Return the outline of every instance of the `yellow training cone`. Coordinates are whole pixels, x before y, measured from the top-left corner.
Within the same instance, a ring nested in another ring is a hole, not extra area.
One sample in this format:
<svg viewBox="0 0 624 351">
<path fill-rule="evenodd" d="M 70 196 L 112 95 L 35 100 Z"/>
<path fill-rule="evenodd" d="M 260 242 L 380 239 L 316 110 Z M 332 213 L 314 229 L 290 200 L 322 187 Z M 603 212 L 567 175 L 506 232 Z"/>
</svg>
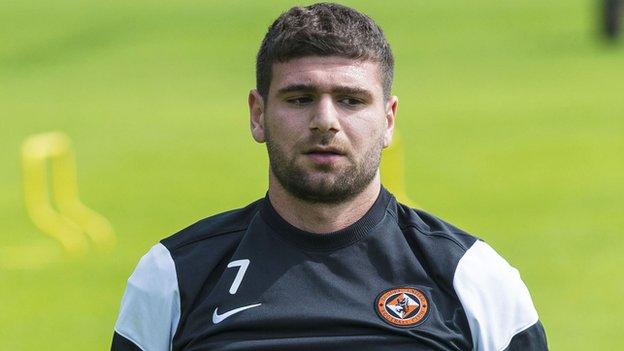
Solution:
<svg viewBox="0 0 624 351">
<path fill-rule="evenodd" d="M 22 158 L 24 181 L 24 192 L 26 208 L 33 222 L 41 231 L 57 240 L 66 251 L 72 256 L 78 257 L 83 256 L 87 253 L 89 245 L 85 233 L 90 237 L 96 247 L 108 250 L 114 246 L 115 238 L 111 225 L 105 218 L 85 206 L 78 198 L 75 161 L 69 138 L 60 132 L 50 132 L 29 137 L 24 141 L 22 149 Z M 50 163 L 50 175 L 52 192 L 48 192 L 46 165 Z M 59 211 L 52 206 L 50 193 L 52 194 Z"/>
</svg>

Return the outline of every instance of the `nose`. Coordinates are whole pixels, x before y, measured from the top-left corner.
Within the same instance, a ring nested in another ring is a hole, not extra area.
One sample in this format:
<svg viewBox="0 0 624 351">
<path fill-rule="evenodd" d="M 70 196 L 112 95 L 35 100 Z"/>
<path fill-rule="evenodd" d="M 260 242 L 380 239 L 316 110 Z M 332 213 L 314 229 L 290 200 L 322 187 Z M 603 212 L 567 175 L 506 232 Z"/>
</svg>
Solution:
<svg viewBox="0 0 624 351">
<path fill-rule="evenodd" d="M 331 96 L 329 95 L 322 95 L 314 106 L 316 107 L 312 110 L 312 114 L 310 122 L 310 129 L 314 131 L 322 132 L 324 133 L 330 131 L 335 133 L 339 131 L 340 127 L 337 109 Z"/>
</svg>

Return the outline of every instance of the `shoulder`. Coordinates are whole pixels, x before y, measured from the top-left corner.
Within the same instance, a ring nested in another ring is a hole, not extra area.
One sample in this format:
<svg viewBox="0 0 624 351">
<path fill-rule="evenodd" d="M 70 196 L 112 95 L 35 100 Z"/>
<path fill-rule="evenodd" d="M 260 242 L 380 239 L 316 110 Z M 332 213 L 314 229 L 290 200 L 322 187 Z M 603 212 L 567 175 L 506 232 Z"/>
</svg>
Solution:
<svg viewBox="0 0 624 351">
<path fill-rule="evenodd" d="M 424 211 L 411 208 L 398 202 L 396 208 L 390 211 L 396 214 L 397 223 L 410 247 L 431 278 L 451 295 L 455 294 L 452 287 L 452 283 L 456 268 L 462 258 L 479 238 L 439 218 Z"/>
<path fill-rule="evenodd" d="M 162 240 L 160 244 L 167 249 L 172 259 L 175 269 L 177 283 L 183 296 L 195 296 L 207 287 L 203 284 L 212 275 L 225 269 L 225 263 L 240 244 L 250 225 L 259 212 L 262 199 L 258 200 L 244 207 L 214 215 L 199 221 L 171 236 Z M 182 303 L 182 311 L 188 306 L 183 298 Z"/>
<path fill-rule="evenodd" d="M 528 290 L 521 278 L 518 270 L 513 267 L 486 242 L 445 221 L 423 211 L 410 208 L 399 203 L 396 210 L 397 221 L 410 245 L 425 267 L 431 277 L 438 285 L 457 298 L 464 309 L 470 327 L 475 350 L 483 351 L 518 350 L 546 350 L 545 334 Z"/>
<path fill-rule="evenodd" d="M 169 251 L 160 243 L 152 247 L 141 259 L 128 281 L 122 300 L 119 314 L 115 327 L 112 350 L 125 350 L 129 344 L 144 350 L 169 350 L 170 341 L 177 327 L 180 314 L 180 308 L 179 293 L 174 264 Z"/>
<path fill-rule="evenodd" d="M 244 207 L 220 213 L 203 219 L 160 241 L 171 253 L 186 246 L 197 244 L 201 242 L 219 238 L 225 235 L 243 232 L 247 229 L 252 220 L 260 209 L 261 199 Z"/>
<path fill-rule="evenodd" d="M 475 236 L 431 214 L 419 209 L 414 209 L 398 202 L 396 211 L 398 223 L 402 229 L 406 229 L 410 228 L 415 230 L 421 235 L 431 240 L 454 247 L 461 252 L 467 251 L 478 238 Z"/>
<path fill-rule="evenodd" d="M 259 209 L 259 200 L 243 208 L 228 211 L 201 220 L 154 245 L 140 260 L 128 281 L 121 304 L 120 312 L 116 323 L 112 350 L 126 350 L 128 345 L 147 350 L 169 350 L 186 303 L 182 296 L 192 294 L 200 289 L 204 278 L 217 266 L 237 242 Z"/>
<path fill-rule="evenodd" d="M 453 280 L 453 286 L 464 308 L 471 330 L 473 341 L 478 350 L 514 350 L 518 349 L 529 350 L 546 350 L 546 344 L 545 335 L 528 289 L 522 280 L 519 271 L 513 267 L 490 246 L 482 241 L 476 241 L 459 262 Z M 526 346 L 516 348 L 521 343 Z"/>
</svg>

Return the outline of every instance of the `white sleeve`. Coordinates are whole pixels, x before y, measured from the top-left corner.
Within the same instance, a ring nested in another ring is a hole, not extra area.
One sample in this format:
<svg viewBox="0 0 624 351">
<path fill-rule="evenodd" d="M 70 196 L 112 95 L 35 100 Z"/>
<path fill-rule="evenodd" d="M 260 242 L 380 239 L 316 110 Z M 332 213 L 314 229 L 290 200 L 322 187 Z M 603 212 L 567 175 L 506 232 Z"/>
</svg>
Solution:
<svg viewBox="0 0 624 351">
<path fill-rule="evenodd" d="M 160 243 L 151 248 L 149 252 L 141 258 L 134 272 L 128 280 L 126 289 L 122 299 L 120 312 L 115 327 L 115 332 L 132 342 L 143 351 L 169 351 L 171 347 L 171 342 L 180 318 L 180 301 L 177 277 L 174 262 L 168 249 Z"/>
<path fill-rule="evenodd" d="M 487 244 L 481 241 L 476 241 L 460 260 L 455 273 L 453 282 L 454 288 L 465 310 L 472 336 L 475 351 L 500 351 L 507 348 L 513 337 L 538 322 L 538 316 L 533 304 L 528 290 L 516 269 L 511 266 L 496 252 Z"/>
</svg>

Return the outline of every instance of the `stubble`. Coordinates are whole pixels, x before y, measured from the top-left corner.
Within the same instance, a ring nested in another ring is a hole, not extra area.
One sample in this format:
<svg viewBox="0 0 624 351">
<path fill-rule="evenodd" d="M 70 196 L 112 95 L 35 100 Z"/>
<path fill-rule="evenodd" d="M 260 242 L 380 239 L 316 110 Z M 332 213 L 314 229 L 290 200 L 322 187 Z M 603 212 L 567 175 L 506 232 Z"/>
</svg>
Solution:
<svg viewBox="0 0 624 351">
<path fill-rule="evenodd" d="M 293 150 L 290 156 L 278 143 L 272 140 L 269 129 L 265 125 L 266 142 L 271 170 L 279 182 L 291 195 L 305 202 L 312 203 L 338 204 L 351 200 L 368 186 L 374 178 L 379 167 L 383 145 L 383 141 L 381 137 L 362 154 L 360 160 L 355 159 L 353 154 L 344 155 L 348 164 L 345 168 L 330 164 L 324 165 L 316 165 L 312 171 L 296 161 L 301 157 L 300 149 Z M 330 146 L 332 135 L 326 135 L 313 137 L 306 141 L 304 145 L 308 147 L 319 146 Z"/>
</svg>

